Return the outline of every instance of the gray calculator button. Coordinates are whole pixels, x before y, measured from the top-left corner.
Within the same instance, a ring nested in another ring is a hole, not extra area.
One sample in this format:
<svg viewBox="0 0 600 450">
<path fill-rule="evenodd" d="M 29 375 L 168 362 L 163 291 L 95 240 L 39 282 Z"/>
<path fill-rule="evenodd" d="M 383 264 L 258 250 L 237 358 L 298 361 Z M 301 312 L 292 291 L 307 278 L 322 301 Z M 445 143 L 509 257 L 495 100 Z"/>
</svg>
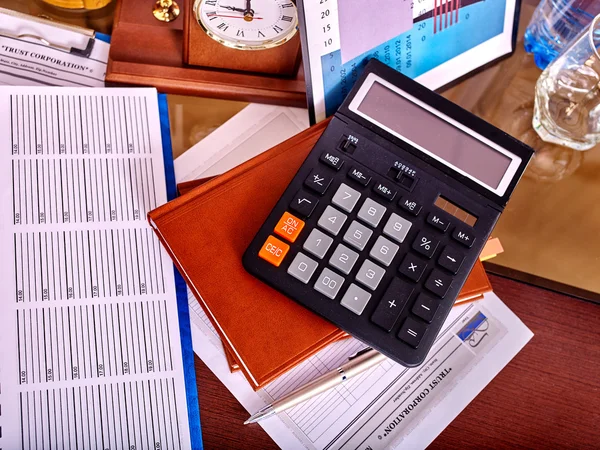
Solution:
<svg viewBox="0 0 600 450">
<path fill-rule="evenodd" d="M 312 254 L 322 260 L 333 241 L 333 239 L 324 233 L 317 229 L 313 229 L 304 244 L 303 249 Z"/>
<path fill-rule="evenodd" d="M 358 213 L 358 217 L 365 222 L 373 227 L 377 227 L 382 218 L 386 211 L 386 207 L 376 202 L 369 198 L 367 198 Z"/>
<path fill-rule="evenodd" d="M 371 297 L 369 293 L 363 289 L 352 283 L 346 292 L 341 301 L 341 305 L 358 315 L 362 314 L 364 309 Z"/>
<path fill-rule="evenodd" d="M 343 183 L 342 183 L 335 194 L 332 199 L 332 203 L 338 206 L 342 209 L 347 212 L 351 212 L 360 198 L 361 194 L 354 189 Z"/>
<path fill-rule="evenodd" d="M 385 270 L 369 260 L 365 260 L 363 263 L 356 276 L 356 280 L 358 281 L 372 290 L 375 290 L 380 282 L 385 273 Z"/>
<path fill-rule="evenodd" d="M 344 278 L 327 268 L 324 268 L 317 280 L 314 286 L 314 289 L 328 297 L 334 299 L 339 291 L 341 287 L 344 282 Z"/>
<path fill-rule="evenodd" d="M 344 245 L 343 244 L 339 244 L 332 255 L 329 261 L 329 264 L 338 269 L 345 274 L 349 274 L 352 268 L 356 262 L 358 258 L 358 254 Z"/>
<path fill-rule="evenodd" d="M 390 217 L 385 226 L 382 233 L 398 242 L 402 243 L 406 237 L 413 223 L 405 219 L 394 213 Z"/>
<path fill-rule="evenodd" d="M 311 277 L 314 273 L 318 266 L 318 263 L 307 256 L 300 252 L 299 252 L 294 259 L 289 267 L 287 272 L 294 277 L 306 284 L 308 283 Z"/>
<path fill-rule="evenodd" d="M 348 243 L 359 250 L 363 250 L 370 238 L 373 232 L 368 228 L 357 221 L 353 221 L 350 225 L 343 238 L 344 242 Z"/>
<path fill-rule="evenodd" d="M 318 226 L 319 226 L 334 235 L 334 236 L 338 234 L 346 220 L 347 216 L 334 208 L 328 205 L 327 207 L 321 216 L 318 221 Z"/>
<path fill-rule="evenodd" d="M 399 248 L 400 247 L 382 236 L 379 236 L 372 249 L 369 255 L 376 260 L 380 262 L 386 266 L 390 265 Z"/>
</svg>

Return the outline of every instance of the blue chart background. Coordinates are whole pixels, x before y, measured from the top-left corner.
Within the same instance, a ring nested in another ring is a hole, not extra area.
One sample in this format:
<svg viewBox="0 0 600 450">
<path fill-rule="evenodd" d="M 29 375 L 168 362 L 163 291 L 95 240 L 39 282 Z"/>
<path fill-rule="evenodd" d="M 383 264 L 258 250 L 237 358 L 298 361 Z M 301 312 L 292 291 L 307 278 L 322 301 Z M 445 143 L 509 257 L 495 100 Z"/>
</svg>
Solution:
<svg viewBox="0 0 600 450">
<path fill-rule="evenodd" d="M 484 1 L 463 7 L 459 11 L 459 21 L 441 31 L 433 34 L 433 18 L 417 22 L 412 29 L 368 52 L 344 64 L 341 63 L 341 50 L 322 56 L 322 64 L 326 111 L 327 116 L 332 115 L 341 104 L 369 59 L 376 58 L 406 75 L 414 78 L 482 43 L 502 33 L 504 24 L 506 0 L 484 0 Z M 396 59 L 397 48 L 400 52 L 400 60 Z M 407 57 L 409 50 L 412 55 L 410 62 Z M 502 55 L 492 55 L 496 58 Z"/>
</svg>

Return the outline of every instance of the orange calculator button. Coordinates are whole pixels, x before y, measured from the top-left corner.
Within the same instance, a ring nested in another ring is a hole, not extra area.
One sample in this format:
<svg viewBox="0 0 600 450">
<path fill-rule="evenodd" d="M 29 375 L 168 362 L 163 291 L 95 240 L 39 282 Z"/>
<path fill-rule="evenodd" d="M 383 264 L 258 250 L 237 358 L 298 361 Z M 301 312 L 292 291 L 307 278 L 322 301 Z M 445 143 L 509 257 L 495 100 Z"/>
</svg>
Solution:
<svg viewBox="0 0 600 450">
<path fill-rule="evenodd" d="M 263 245 L 259 253 L 259 257 L 267 261 L 277 267 L 279 267 L 290 248 L 289 245 L 272 236 L 269 236 Z"/>
<path fill-rule="evenodd" d="M 280 236 L 293 243 L 299 235 L 305 224 L 305 222 L 301 220 L 289 213 L 285 212 L 275 227 L 274 232 Z"/>
</svg>

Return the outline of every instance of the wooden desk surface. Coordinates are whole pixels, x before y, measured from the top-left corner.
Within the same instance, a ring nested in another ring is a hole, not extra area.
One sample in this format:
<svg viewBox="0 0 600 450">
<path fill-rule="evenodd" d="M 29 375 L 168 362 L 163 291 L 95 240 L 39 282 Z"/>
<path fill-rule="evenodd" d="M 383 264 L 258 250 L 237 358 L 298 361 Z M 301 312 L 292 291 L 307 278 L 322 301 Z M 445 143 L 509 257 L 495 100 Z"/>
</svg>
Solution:
<svg viewBox="0 0 600 450">
<path fill-rule="evenodd" d="M 450 425 L 434 442 L 430 448 L 600 448 L 600 306 L 496 276 L 491 276 L 492 283 L 497 294 L 536 335 L 525 347 Z M 259 425 L 242 426 L 248 414 L 229 392 L 200 360 L 195 359 L 204 443 L 207 449 L 238 448 L 278 448 Z"/>
</svg>

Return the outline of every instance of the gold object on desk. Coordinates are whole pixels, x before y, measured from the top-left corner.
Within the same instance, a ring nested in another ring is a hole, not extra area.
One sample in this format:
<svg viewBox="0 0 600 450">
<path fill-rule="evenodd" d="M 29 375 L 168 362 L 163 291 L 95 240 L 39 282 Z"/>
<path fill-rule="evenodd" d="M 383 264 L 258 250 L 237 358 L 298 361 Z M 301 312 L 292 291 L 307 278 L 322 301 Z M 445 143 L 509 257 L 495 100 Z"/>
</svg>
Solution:
<svg viewBox="0 0 600 450">
<path fill-rule="evenodd" d="M 179 5 L 175 1 L 171 0 L 157 0 L 155 4 L 153 9 L 153 13 L 154 17 L 160 21 L 165 22 L 170 22 L 174 20 L 179 16 L 180 12 Z"/>
<path fill-rule="evenodd" d="M 108 5 L 113 0 L 41 0 L 44 2 L 53 6 L 66 9 L 73 10 L 93 10 L 100 9 Z"/>
</svg>

